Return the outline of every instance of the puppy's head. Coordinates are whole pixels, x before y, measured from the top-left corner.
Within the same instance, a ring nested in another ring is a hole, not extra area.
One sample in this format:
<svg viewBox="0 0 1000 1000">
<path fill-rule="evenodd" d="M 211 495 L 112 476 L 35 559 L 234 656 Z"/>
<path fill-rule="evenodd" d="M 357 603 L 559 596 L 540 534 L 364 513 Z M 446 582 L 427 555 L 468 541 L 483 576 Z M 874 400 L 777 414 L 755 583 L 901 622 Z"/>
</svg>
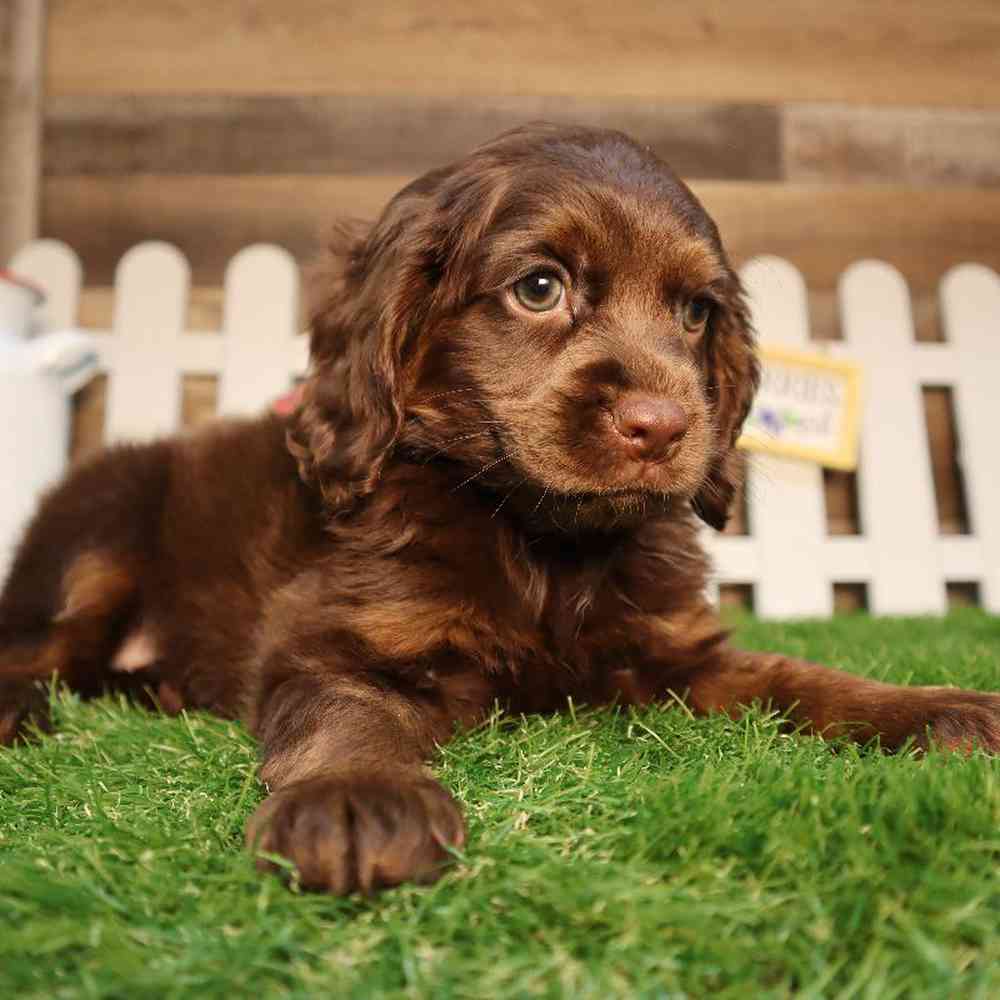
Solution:
<svg viewBox="0 0 1000 1000">
<path fill-rule="evenodd" d="M 374 227 L 362 235 L 345 232 L 315 279 L 312 313 L 312 371 L 288 437 L 304 477 L 317 483 L 334 507 L 373 490 L 385 460 L 394 452 L 452 463 L 471 489 L 491 491 L 515 510 L 547 513 L 549 525 L 599 528 L 641 517 L 645 510 L 688 501 L 707 522 L 721 528 L 736 486 L 734 444 L 756 388 L 758 372 L 746 307 L 714 224 L 688 188 L 655 156 L 617 132 L 538 125 L 507 133 L 452 166 L 427 174 L 396 195 Z"/>
</svg>

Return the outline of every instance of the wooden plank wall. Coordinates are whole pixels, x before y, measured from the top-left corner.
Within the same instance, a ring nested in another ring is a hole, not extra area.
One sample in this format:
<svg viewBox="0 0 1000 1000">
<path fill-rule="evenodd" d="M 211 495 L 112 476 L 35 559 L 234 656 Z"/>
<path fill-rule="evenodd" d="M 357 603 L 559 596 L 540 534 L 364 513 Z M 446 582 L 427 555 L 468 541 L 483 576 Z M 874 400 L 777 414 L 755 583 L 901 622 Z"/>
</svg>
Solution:
<svg viewBox="0 0 1000 1000">
<path fill-rule="evenodd" d="M 250 240 L 273 239 L 306 257 L 324 221 L 340 213 L 371 215 L 402 182 L 512 124 L 538 118 L 616 124 L 651 144 L 692 181 L 739 258 L 763 250 L 784 254 L 803 269 L 811 286 L 828 290 L 844 264 L 874 254 L 894 262 L 923 293 L 949 264 L 971 257 L 1000 265 L 1000 5 L 994 0 L 782 1 L 765 4 L 555 0 L 498 4 L 479 0 L 370 0 L 362 5 L 305 0 L 266 3 L 237 0 L 114 3 L 108 0 L 55 0 L 49 16 L 46 84 L 43 231 L 65 238 L 84 253 L 91 282 L 106 283 L 121 251 L 150 233 L 175 241 L 192 259 L 196 284 L 215 284 L 230 253 Z"/>
<path fill-rule="evenodd" d="M 623 128 L 656 148 L 681 171 L 714 215 L 737 261 L 762 251 L 784 255 L 805 272 L 815 328 L 820 336 L 838 336 L 834 284 L 843 267 L 859 257 L 878 256 L 899 266 L 914 290 L 920 337 L 939 338 L 933 292 L 944 269 L 969 258 L 1000 268 L 1000 4 L 995 0 L 774 0 L 769 4 L 628 0 L 606 3 L 461 0 L 335 3 L 326 0 L 172 0 L 49 0 L 41 228 L 80 250 L 91 286 L 107 286 L 121 252 L 138 240 L 154 236 L 175 242 L 192 261 L 196 308 L 210 325 L 225 261 L 240 247 L 257 239 L 282 243 L 301 259 L 309 258 L 325 223 L 340 214 L 371 216 L 405 181 L 509 126 L 530 119 L 593 122 Z M 854 529 L 849 479 L 830 477 L 831 527 Z M 107 293 L 97 288 L 84 299 L 94 321 L 106 321 Z"/>
<path fill-rule="evenodd" d="M 41 157 L 44 7 L 44 0 L 4 0 L 0 5 L 0 266 L 21 244 L 37 235 Z"/>
</svg>

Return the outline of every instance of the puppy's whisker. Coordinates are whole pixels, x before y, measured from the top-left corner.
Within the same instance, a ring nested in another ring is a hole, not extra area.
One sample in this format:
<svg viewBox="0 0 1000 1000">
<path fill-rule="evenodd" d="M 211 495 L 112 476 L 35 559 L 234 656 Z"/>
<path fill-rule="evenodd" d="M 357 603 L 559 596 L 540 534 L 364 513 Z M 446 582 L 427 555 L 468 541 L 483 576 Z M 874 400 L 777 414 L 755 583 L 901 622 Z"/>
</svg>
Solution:
<svg viewBox="0 0 1000 1000">
<path fill-rule="evenodd" d="M 477 391 L 477 387 L 468 387 L 438 392 L 425 397 L 419 398 L 413 402 L 418 405 L 434 399 L 456 394 Z"/>
<path fill-rule="evenodd" d="M 434 458 L 443 453 L 447 452 L 450 447 L 463 441 L 490 435 L 491 430 L 486 430 L 460 436 L 450 440 L 439 447 L 432 452 L 423 460 L 423 464 L 426 464 Z"/>
<path fill-rule="evenodd" d="M 455 492 L 462 487 L 468 484 L 501 463 L 510 459 L 514 452 L 512 451 L 501 456 L 494 461 L 488 464 L 475 473 L 468 477 L 452 489 L 451 492 Z"/>
<path fill-rule="evenodd" d="M 550 487 L 546 486 L 542 494 L 536 504 L 531 513 L 533 515 L 536 513 L 549 492 L 549 488 Z"/>
<path fill-rule="evenodd" d="M 524 477 L 506 494 L 491 514 L 491 518 L 495 518 L 508 499 L 526 482 L 528 477 Z"/>
</svg>

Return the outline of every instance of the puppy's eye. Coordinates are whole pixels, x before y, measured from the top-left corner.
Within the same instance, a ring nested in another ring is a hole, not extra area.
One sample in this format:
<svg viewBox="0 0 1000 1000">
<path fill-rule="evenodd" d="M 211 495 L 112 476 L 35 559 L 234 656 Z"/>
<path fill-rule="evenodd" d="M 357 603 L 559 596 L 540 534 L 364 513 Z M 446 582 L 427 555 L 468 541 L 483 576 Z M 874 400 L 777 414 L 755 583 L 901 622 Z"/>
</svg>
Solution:
<svg viewBox="0 0 1000 1000">
<path fill-rule="evenodd" d="M 527 309 L 534 312 L 542 312 L 551 310 L 558 306 L 563 296 L 564 286 L 562 281 L 555 273 L 548 271 L 536 271 L 519 280 L 514 286 L 514 293 L 519 303 Z"/>
<path fill-rule="evenodd" d="M 713 304 L 711 299 L 702 296 L 694 298 L 687 302 L 683 309 L 682 320 L 685 329 L 689 332 L 699 332 L 705 328 L 711 315 Z"/>
</svg>

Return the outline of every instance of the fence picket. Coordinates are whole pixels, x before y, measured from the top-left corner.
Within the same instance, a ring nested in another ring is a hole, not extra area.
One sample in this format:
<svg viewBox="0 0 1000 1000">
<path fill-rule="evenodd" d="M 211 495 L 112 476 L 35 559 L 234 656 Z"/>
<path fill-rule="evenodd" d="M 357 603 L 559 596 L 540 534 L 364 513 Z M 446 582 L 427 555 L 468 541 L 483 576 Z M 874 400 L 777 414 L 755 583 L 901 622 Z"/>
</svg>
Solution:
<svg viewBox="0 0 1000 1000">
<path fill-rule="evenodd" d="M 106 343 L 106 363 L 110 371 L 105 430 L 106 440 L 144 440 L 171 433 L 180 425 L 181 389 L 178 340 L 186 321 L 189 281 L 189 269 L 186 259 L 174 246 L 160 242 L 147 242 L 134 247 L 124 255 L 117 268 L 113 320 L 114 335 Z"/>
<path fill-rule="evenodd" d="M 26 244 L 11 260 L 11 270 L 16 274 L 30 280 L 46 291 L 46 299 L 36 318 L 36 322 L 40 328 L 51 330 L 71 329 L 76 323 L 82 279 L 82 268 L 78 257 L 72 249 L 62 242 L 52 239 L 43 239 Z"/>
<path fill-rule="evenodd" d="M 997 441 L 998 403 L 1000 396 L 1000 279 L 991 269 L 967 263 L 953 269 L 942 280 L 941 299 L 946 337 L 963 360 L 954 389 L 954 395 L 960 450 L 959 461 L 963 471 L 972 531 L 977 537 L 984 564 L 980 595 L 982 606 L 1000 614 L 1000 446 Z"/>
<path fill-rule="evenodd" d="M 261 411 L 290 386 L 293 368 L 292 351 L 293 337 L 298 331 L 299 299 L 299 274 L 296 262 L 288 252 L 278 246 L 256 245 L 242 249 L 230 262 L 226 272 L 223 329 L 225 341 L 225 354 L 219 389 L 219 412 L 228 415 L 248 415 Z"/>
<path fill-rule="evenodd" d="M 764 617 L 825 616 L 832 612 L 832 587 L 819 570 L 826 531 L 822 472 L 818 466 L 782 457 L 759 454 L 750 457 L 748 471 L 748 508 L 751 533 L 758 545 L 759 575 L 754 594 L 755 609 Z M 801 274 L 786 261 L 776 257 L 759 257 L 749 262 L 742 271 L 755 326 L 763 341 L 803 349 L 809 347 L 809 320 L 806 290 Z"/>
<path fill-rule="evenodd" d="M 839 289 L 844 335 L 852 355 L 864 364 L 864 410 L 858 486 L 863 531 L 867 537 L 873 575 L 869 583 L 869 605 L 876 614 L 917 613 L 941 613 L 946 609 L 945 590 L 938 558 L 935 502 L 920 383 L 916 375 L 914 340 L 909 293 L 904 280 L 896 269 L 880 261 L 864 261 L 853 264 L 842 276 Z"/>
</svg>

